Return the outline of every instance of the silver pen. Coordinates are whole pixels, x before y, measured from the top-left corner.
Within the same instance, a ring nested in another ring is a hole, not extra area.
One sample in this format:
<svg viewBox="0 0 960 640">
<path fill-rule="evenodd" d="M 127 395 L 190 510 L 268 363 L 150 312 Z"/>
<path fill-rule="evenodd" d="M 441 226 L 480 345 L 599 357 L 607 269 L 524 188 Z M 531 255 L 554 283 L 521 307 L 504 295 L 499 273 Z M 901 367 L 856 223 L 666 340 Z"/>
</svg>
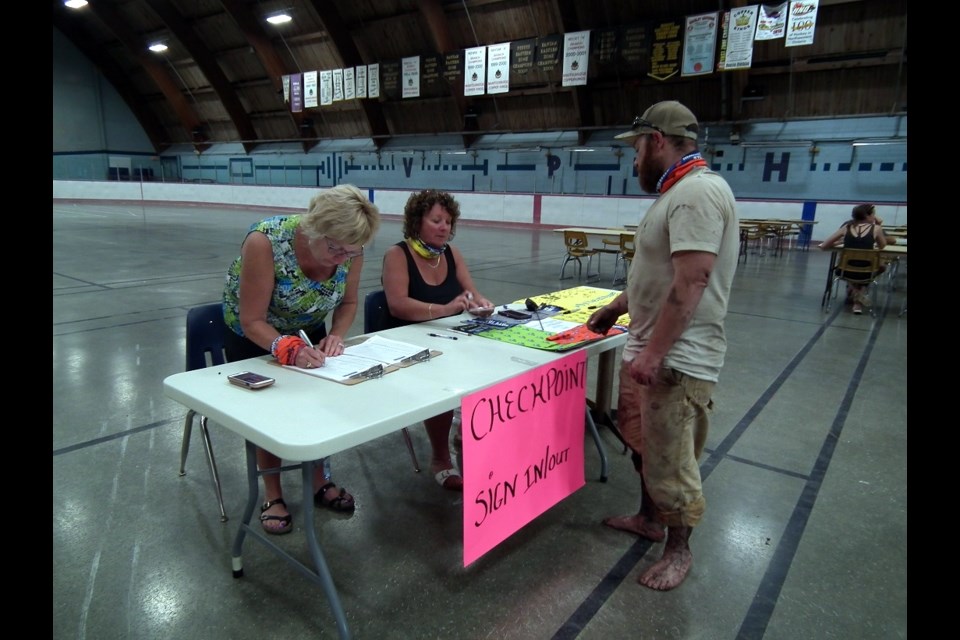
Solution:
<svg viewBox="0 0 960 640">
<path fill-rule="evenodd" d="M 300 329 L 298 333 L 300 337 L 306 344 L 309 348 L 314 348 L 313 344 L 309 337 L 304 330 Z"/>
</svg>

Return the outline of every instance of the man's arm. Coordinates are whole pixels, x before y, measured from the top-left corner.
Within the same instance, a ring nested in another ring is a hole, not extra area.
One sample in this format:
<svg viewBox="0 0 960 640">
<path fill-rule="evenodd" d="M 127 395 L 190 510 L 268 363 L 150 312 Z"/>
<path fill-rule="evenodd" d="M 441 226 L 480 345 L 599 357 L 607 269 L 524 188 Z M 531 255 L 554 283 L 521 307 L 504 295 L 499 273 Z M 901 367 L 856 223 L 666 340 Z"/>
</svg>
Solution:
<svg viewBox="0 0 960 640">
<path fill-rule="evenodd" d="M 626 291 L 623 291 L 612 301 L 594 312 L 586 322 L 587 328 L 596 333 L 606 334 L 615 323 L 617 319 L 628 310 L 627 297 Z"/>
<path fill-rule="evenodd" d="M 679 251 L 672 255 L 674 278 L 656 320 L 648 342 L 630 364 L 630 375 L 641 384 L 651 384 L 656 380 L 658 371 L 666 355 L 688 326 L 709 281 L 716 257 L 713 253 L 701 251 Z"/>
</svg>

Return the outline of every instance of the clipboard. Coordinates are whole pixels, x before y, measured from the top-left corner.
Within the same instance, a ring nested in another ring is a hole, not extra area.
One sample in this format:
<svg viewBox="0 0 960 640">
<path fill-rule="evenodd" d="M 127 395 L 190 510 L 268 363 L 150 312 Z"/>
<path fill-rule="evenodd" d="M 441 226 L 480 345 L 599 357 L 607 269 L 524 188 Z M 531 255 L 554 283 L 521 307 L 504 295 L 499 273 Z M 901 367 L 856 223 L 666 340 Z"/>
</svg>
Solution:
<svg viewBox="0 0 960 640">
<path fill-rule="evenodd" d="M 432 350 L 428 348 L 424 348 L 395 362 L 376 362 L 364 356 L 364 359 L 375 364 L 341 375 L 329 371 L 322 367 L 317 369 L 306 369 L 289 365 L 280 365 L 277 361 L 272 361 L 273 364 L 317 378 L 351 386 L 369 380 L 375 380 L 395 371 L 428 361 L 443 354 L 438 350 Z M 360 345 L 367 340 L 370 336 L 363 336 L 357 339 L 350 340 L 345 353 L 352 346 Z"/>
</svg>

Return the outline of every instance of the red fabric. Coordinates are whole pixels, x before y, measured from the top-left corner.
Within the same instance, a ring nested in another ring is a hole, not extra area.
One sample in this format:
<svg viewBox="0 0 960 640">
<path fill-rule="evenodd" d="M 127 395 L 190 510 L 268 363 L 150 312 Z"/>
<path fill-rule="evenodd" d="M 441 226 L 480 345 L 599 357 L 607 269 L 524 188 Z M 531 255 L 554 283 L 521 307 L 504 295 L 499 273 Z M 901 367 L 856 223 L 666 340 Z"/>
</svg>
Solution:
<svg viewBox="0 0 960 640">
<path fill-rule="evenodd" d="M 690 171 L 696 167 L 707 167 L 707 162 L 701 158 L 698 158 L 690 160 L 675 167 L 663 181 L 659 192 L 662 194 L 667 192 L 676 182 Z"/>
</svg>

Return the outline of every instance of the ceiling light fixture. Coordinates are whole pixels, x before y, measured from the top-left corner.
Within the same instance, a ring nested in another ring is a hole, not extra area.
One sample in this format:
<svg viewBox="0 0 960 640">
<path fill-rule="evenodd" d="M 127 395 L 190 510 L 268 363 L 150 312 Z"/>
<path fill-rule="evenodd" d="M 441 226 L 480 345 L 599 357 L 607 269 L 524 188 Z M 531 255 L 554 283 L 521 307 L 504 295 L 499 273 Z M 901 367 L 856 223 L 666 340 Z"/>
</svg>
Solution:
<svg viewBox="0 0 960 640">
<path fill-rule="evenodd" d="M 860 146 L 875 146 L 882 145 L 905 144 L 907 143 L 906 138 L 892 138 L 888 139 L 870 139 L 854 140 L 851 145 L 855 147 Z"/>
<path fill-rule="evenodd" d="M 266 18 L 267 22 L 275 25 L 284 24 L 292 21 L 292 17 L 286 13 L 279 13 L 270 16 Z"/>
<path fill-rule="evenodd" d="M 156 53 L 160 53 L 168 50 L 168 46 L 161 42 L 156 43 L 152 44 L 147 48 L 152 51 Z"/>
<path fill-rule="evenodd" d="M 65 0 L 64 5 L 72 9 L 80 9 L 88 4 L 87 0 Z"/>
<path fill-rule="evenodd" d="M 771 140 L 767 141 L 743 141 L 740 146 L 746 148 L 769 148 L 792 147 L 810 147 L 814 146 L 814 142 L 811 140 Z"/>
</svg>

